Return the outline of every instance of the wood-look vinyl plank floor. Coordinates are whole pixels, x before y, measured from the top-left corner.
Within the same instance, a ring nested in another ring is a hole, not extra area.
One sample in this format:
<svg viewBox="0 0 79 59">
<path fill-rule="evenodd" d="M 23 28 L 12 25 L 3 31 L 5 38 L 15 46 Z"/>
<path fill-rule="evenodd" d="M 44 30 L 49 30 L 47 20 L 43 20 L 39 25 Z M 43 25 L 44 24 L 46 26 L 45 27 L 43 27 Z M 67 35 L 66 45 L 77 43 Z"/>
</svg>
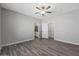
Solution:
<svg viewBox="0 0 79 59">
<path fill-rule="evenodd" d="M 78 45 L 74 45 L 70 44 L 57 41 L 56 41 L 52 39 L 36 39 L 34 40 L 33 40 L 21 43 L 16 44 L 3 47 L 1 51 L 0 56 L 79 56 L 79 46 Z"/>
</svg>

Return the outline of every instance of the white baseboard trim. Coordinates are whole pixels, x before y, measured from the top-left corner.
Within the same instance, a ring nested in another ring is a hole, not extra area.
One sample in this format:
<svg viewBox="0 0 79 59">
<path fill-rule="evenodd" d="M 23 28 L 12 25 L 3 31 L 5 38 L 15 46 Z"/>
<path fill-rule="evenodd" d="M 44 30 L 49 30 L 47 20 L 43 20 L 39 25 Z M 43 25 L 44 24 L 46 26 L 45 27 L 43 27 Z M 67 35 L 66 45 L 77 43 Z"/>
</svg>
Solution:
<svg viewBox="0 0 79 59">
<path fill-rule="evenodd" d="M 15 44 L 21 43 L 26 41 L 35 40 L 33 38 L 31 39 L 20 41 L 15 42 L 7 44 L 2 44 L 2 48 L 3 47 Z"/>
<path fill-rule="evenodd" d="M 65 41 L 58 39 L 54 39 L 54 40 L 66 43 L 74 45 L 79 45 L 78 43 L 68 42 L 70 41 Z"/>
</svg>

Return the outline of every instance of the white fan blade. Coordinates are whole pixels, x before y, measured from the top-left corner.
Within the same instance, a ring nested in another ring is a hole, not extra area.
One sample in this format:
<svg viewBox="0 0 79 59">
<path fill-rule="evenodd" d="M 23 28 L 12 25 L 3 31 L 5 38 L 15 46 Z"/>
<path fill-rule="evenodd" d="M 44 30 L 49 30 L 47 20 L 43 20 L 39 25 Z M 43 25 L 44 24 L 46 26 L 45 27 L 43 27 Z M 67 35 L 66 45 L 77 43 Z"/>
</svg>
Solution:
<svg viewBox="0 0 79 59">
<path fill-rule="evenodd" d="M 39 7 L 36 7 L 36 9 L 41 10 Z"/>
<path fill-rule="evenodd" d="M 45 12 L 47 13 L 51 13 L 53 12 L 47 11 Z"/>
<path fill-rule="evenodd" d="M 51 6 L 49 6 L 45 9 L 47 9 L 51 8 Z"/>
<path fill-rule="evenodd" d="M 38 12 L 34 13 L 36 14 L 40 13 Z"/>
</svg>

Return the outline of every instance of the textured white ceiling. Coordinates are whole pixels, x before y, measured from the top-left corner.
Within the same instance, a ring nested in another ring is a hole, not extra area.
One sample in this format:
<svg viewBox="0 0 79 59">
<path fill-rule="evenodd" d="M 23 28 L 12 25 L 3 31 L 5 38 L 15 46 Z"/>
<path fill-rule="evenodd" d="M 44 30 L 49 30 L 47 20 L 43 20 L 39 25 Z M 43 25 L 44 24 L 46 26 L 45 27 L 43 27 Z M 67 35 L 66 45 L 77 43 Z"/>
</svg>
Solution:
<svg viewBox="0 0 79 59">
<path fill-rule="evenodd" d="M 39 3 L 40 4 L 36 3 L 2 3 L 1 6 L 8 9 L 21 13 L 27 15 L 40 19 L 51 19 L 49 18 L 53 17 L 57 15 L 61 15 L 60 14 L 64 13 L 77 9 L 79 9 L 79 3 L 56 3 L 44 4 L 47 5 L 51 5 L 53 7 L 51 9 L 48 9 L 53 12 L 53 8 L 54 6 L 56 11 L 57 12 L 50 14 L 45 15 L 47 16 L 42 16 L 38 14 L 38 15 L 34 13 L 38 10 L 35 9 L 36 6 L 42 5 L 42 2 L 41 4 Z"/>
</svg>

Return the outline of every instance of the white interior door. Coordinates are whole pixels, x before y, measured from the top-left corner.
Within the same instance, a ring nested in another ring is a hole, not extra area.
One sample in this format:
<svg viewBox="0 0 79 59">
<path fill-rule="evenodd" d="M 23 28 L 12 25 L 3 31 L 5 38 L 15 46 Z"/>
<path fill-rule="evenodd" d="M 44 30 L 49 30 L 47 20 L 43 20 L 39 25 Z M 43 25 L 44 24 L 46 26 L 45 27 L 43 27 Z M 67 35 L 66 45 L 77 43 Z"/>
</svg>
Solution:
<svg viewBox="0 0 79 59">
<path fill-rule="evenodd" d="M 48 24 L 47 23 L 43 23 L 42 26 L 42 38 L 48 38 Z"/>
<path fill-rule="evenodd" d="M 48 33 L 49 37 L 50 38 L 54 38 L 54 24 L 53 23 L 49 23 L 48 26 L 48 31 L 49 35 Z"/>
</svg>

